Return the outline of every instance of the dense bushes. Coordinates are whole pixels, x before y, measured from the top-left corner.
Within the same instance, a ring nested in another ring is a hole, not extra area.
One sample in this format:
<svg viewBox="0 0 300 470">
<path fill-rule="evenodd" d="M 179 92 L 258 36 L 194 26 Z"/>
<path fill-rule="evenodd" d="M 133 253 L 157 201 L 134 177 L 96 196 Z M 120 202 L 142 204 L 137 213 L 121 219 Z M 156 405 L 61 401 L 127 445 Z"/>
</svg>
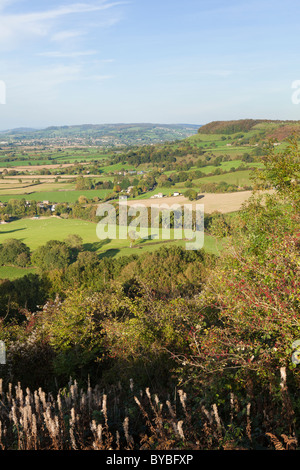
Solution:
<svg viewBox="0 0 300 470">
<path fill-rule="evenodd" d="M 36 332 L 43 332 L 44 343 L 53 353 L 50 369 L 64 380 L 70 375 L 77 377 L 86 374 L 88 370 L 93 371 L 94 377 L 99 377 L 109 368 L 118 369 L 124 380 L 128 379 L 127 372 L 135 368 L 137 363 L 147 357 L 148 371 L 150 375 L 157 373 L 159 362 L 162 370 L 166 373 L 167 356 L 166 349 L 173 344 L 185 344 L 184 338 L 178 338 L 183 316 L 190 322 L 189 318 L 196 306 L 193 297 L 204 286 L 207 269 L 213 259 L 201 252 L 186 251 L 177 247 L 160 249 L 156 252 L 139 257 L 134 256 L 115 260 L 106 259 L 100 260 L 83 252 L 78 256 L 78 260 L 69 266 L 52 270 L 34 278 L 26 277 L 16 281 L 7 281 L 0 287 L 0 296 L 4 310 L 2 316 L 5 317 L 6 303 L 10 313 L 3 324 L 3 331 L 9 331 L 16 322 L 27 330 L 25 336 L 31 331 L 34 336 Z M 24 357 L 23 363 L 25 375 L 29 381 L 33 379 L 34 373 L 30 373 Z M 18 286 L 23 281 L 23 292 Z M 169 379 L 165 374 L 164 378 L 168 383 Z M 40 311 L 38 305 L 44 306 Z M 33 290 L 30 282 L 34 283 Z"/>
<path fill-rule="evenodd" d="M 25 312 L 29 311 L 33 312 L 47 300 L 49 293 L 49 283 L 46 278 L 33 274 L 28 274 L 18 279 L 10 281 L 11 280 L 1 280 L 0 285 L 0 317 L 4 318 L 9 321 L 14 320 L 26 320 Z"/>
<path fill-rule="evenodd" d="M 293 344 L 300 336 L 299 310 L 300 286 L 299 270 L 300 248 L 299 214 L 298 210 L 299 196 L 298 185 L 290 184 L 287 175 L 293 182 L 297 176 L 299 161 L 299 153 L 296 145 L 293 141 L 287 149 L 288 158 L 274 156 L 273 171 L 269 171 L 273 161 L 271 153 L 266 170 L 259 175 L 267 181 L 281 177 L 274 168 L 279 164 L 282 177 L 283 191 L 278 183 L 279 193 L 251 198 L 238 218 L 241 224 L 237 225 L 228 248 L 221 256 L 206 282 L 206 289 L 200 293 L 198 300 L 203 309 L 196 326 L 190 333 L 190 347 L 187 355 L 177 357 L 185 367 L 186 377 L 197 377 L 201 373 L 205 386 L 209 385 L 216 390 L 233 390 L 243 396 L 265 396 L 271 389 L 275 402 L 280 388 L 280 377 L 288 376 L 292 388 L 299 386 L 300 375 L 296 365 L 292 360 Z M 298 406 L 298 398 L 294 394 L 293 399 Z"/>
<path fill-rule="evenodd" d="M 29 247 L 22 242 L 18 240 L 14 239 L 8 239 L 3 241 L 3 242 L 0 246 L 0 266 L 8 265 L 24 267 L 30 264 L 30 251 Z"/>
</svg>

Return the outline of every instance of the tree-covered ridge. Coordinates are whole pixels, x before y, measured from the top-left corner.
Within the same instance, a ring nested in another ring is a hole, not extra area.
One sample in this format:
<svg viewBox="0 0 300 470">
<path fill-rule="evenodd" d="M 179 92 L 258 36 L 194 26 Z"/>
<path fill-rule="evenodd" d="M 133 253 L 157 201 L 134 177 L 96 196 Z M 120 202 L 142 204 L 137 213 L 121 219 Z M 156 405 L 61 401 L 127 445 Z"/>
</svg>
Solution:
<svg viewBox="0 0 300 470">
<path fill-rule="evenodd" d="M 199 128 L 198 131 L 199 134 L 223 134 L 227 135 L 234 134 L 240 132 L 249 132 L 255 128 L 266 129 L 270 129 L 287 128 L 290 135 L 291 133 L 291 125 L 294 129 L 299 127 L 300 121 L 281 120 L 255 119 L 239 119 L 241 120 L 223 121 L 214 121 L 204 125 Z"/>
<path fill-rule="evenodd" d="M 266 122 L 262 120 L 244 119 L 245 120 L 225 121 L 214 121 L 204 125 L 199 128 L 198 131 L 199 134 L 232 134 L 243 131 L 246 132 L 250 130 L 257 124 L 264 122 Z"/>
</svg>

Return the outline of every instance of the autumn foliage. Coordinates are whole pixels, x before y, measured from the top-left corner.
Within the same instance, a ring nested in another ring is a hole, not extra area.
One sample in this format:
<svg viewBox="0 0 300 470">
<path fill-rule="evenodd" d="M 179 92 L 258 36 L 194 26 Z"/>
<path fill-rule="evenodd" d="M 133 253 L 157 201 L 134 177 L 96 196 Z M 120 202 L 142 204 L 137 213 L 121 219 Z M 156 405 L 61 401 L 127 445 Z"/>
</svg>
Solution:
<svg viewBox="0 0 300 470">
<path fill-rule="evenodd" d="M 60 410 L 53 397 L 54 415 L 46 407 L 38 419 L 41 426 L 39 439 L 35 426 L 31 442 L 25 439 L 24 434 L 13 437 L 12 426 L 20 421 L 26 402 L 12 406 L 8 419 L 0 405 L 0 420 L 7 437 L 1 441 L 3 446 L 36 447 L 80 448 L 95 447 L 169 449 L 179 445 L 192 449 L 276 448 L 281 450 L 297 448 L 299 436 L 299 393 L 300 377 L 298 361 L 292 360 L 296 341 L 300 339 L 300 241 L 299 208 L 299 150 L 294 139 L 280 155 L 270 148 L 264 168 L 257 176 L 270 191 L 255 194 L 238 214 L 231 218 L 216 217 L 213 226 L 215 233 L 226 238 L 223 252 L 217 257 L 200 252 L 188 252 L 177 247 L 163 248 L 152 254 L 115 260 L 100 261 L 92 257 L 80 258 L 73 265 L 42 274 L 44 294 L 48 292 L 48 299 L 37 310 L 22 309 L 15 318 L 1 318 L 0 337 L 7 345 L 8 368 L 1 368 L 4 385 L 21 382 L 32 389 L 43 387 L 50 391 L 64 389 L 71 375 L 83 388 L 91 380 L 90 395 L 94 393 L 103 409 L 103 395 L 98 395 L 98 389 L 113 390 L 114 399 L 126 404 L 126 410 L 109 423 L 104 415 L 88 414 L 84 404 L 80 405 L 79 394 L 89 399 L 85 392 L 78 392 L 72 403 L 65 403 L 68 425 L 61 419 Z M 180 390 L 180 415 L 176 415 L 170 399 L 176 390 Z M 33 410 L 34 395 L 28 390 L 28 405 Z M 135 425 L 131 435 L 128 425 L 132 417 Z M 85 425 L 87 432 L 86 441 L 81 432 Z M 57 440 L 49 433 L 53 426 Z M 133 382 L 137 388 L 135 395 L 131 387 Z M 141 438 L 139 431 L 147 423 Z"/>
</svg>

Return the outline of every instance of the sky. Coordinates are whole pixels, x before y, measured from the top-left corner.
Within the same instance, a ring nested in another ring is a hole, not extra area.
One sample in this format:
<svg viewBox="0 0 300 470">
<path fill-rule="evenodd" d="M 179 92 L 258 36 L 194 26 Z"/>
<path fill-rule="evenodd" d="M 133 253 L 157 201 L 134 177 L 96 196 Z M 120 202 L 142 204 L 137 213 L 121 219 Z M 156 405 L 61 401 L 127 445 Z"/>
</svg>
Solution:
<svg viewBox="0 0 300 470">
<path fill-rule="evenodd" d="M 55 125 L 126 123 L 204 124 L 212 121 L 249 118 L 268 119 L 300 119 L 300 3 L 295 0 L 171 0 L 51 0 L 0 0 L 0 130 L 22 127 L 42 128 Z"/>
</svg>

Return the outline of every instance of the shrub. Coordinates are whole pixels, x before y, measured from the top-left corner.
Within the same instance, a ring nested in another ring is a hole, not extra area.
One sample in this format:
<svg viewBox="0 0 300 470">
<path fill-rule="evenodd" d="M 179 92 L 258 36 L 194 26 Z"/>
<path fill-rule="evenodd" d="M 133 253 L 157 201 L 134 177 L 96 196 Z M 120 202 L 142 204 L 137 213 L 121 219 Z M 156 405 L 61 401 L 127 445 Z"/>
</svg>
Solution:
<svg viewBox="0 0 300 470">
<path fill-rule="evenodd" d="M 30 262 L 30 250 L 28 246 L 19 240 L 15 239 L 8 239 L 4 240 L 0 246 L 0 265 L 13 265 L 23 267 L 27 266 Z"/>
</svg>

